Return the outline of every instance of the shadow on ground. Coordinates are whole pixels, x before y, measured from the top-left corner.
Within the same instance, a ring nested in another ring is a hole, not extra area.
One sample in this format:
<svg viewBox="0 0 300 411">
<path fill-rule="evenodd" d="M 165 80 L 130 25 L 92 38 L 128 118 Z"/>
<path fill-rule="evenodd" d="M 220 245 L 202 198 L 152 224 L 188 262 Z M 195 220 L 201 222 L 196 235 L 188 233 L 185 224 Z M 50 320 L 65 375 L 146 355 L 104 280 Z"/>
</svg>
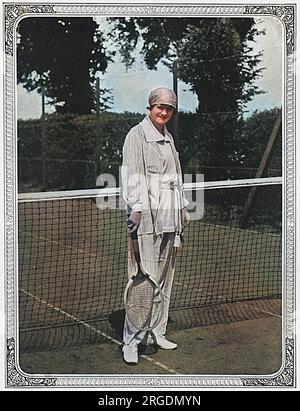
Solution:
<svg viewBox="0 0 300 411">
<path fill-rule="evenodd" d="M 137 366 L 129 366 L 123 362 L 120 347 L 116 340 L 84 345 L 62 349 L 41 352 L 27 353 L 20 355 L 19 363 L 22 370 L 30 374 L 102 374 L 189 374 L 204 375 L 208 374 L 221 375 L 265 375 L 274 373 L 280 369 L 282 360 L 282 340 L 281 319 L 279 315 L 242 321 L 237 321 L 227 324 L 218 324 L 187 329 L 175 330 L 169 329 L 168 338 L 178 343 L 178 349 L 174 351 L 159 350 L 150 355 L 142 355 Z"/>
</svg>

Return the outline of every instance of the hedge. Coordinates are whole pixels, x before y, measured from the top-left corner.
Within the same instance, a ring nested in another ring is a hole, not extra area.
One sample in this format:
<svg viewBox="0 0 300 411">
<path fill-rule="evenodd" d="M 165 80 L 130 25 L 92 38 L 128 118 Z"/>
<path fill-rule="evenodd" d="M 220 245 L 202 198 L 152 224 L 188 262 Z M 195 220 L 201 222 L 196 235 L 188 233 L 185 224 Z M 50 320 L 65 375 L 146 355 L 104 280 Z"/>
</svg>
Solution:
<svg viewBox="0 0 300 411">
<path fill-rule="evenodd" d="M 113 174 L 118 181 L 119 169 L 122 159 L 122 146 L 126 135 L 130 128 L 142 120 L 144 115 L 136 113 L 112 113 L 104 112 L 98 118 L 94 115 L 77 116 L 71 115 L 50 115 L 44 120 L 18 120 L 19 192 L 47 190 L 63 190 L 95 188 L 97 175 L 105 173 Z M 180 156 L 184 173 L 204 173 L 205 180 L 222 180 L 254 177 L 279 110 L 272 110 L 254 113 L 249 119 L 236 121 L 231 114 L 207 114 L 179 113 L 179 137 L 176 143 Z M 279 133 L 274 153 L 266 175 L 281 175 L 281 133 Z"/>
</svg>

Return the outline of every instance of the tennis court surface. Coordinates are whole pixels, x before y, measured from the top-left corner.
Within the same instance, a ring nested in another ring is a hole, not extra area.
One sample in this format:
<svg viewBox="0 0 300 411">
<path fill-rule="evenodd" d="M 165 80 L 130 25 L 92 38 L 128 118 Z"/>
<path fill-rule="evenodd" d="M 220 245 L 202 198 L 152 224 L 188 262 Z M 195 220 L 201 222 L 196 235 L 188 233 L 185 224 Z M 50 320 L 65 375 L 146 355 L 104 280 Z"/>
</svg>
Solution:
<svg viewBox="0 0 300 411">
<path fill-rule="evenodd" d="M 86 192 L 81 195 L 52 193 L 51 197 L 20 195 L 18 208 L 19 308 L 19 362 L 22 369 L 30 373 L 125 373 L 268 374 L 279 370 L 281 362 L 281 297 L 282 275 L 281 234 L 281 185 L 273 182 L 259 186 L 247 224 L 240 224 L 250 186 L 227 186 L 205 190 L 205 212 L 202 220 L 193 220 L 186 230 L 184 247 L 179 251 L 173 288 L 168 335 L 179 344 L 179 349 L 173 352 L 160 351 L 143 355 L 137 368 L 123 364 L 120 351 L 122 326 L 124 317 L 123 294 L 127 279 L 127 237 L 125 215 L 122 209 L 109 208 L 109 195 L 106 208 L 99 208 L 95 196 Z"/>
</svg>

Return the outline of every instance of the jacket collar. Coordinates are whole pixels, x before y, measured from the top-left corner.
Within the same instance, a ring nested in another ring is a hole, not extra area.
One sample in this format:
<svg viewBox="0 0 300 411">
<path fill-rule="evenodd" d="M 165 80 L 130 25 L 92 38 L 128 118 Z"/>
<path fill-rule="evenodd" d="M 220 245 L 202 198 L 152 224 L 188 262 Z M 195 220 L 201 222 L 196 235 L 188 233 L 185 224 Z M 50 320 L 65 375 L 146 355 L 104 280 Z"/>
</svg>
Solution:
<svg viewBox="0 0 300 411">
<path fill-rule="evenodd" d="M 169 132 L 166 127 L 165 125 L 164 128 L 164 132 L 165 136 L 162 135 L 156 128 L 150 119 L 148 115 L 140 122 L 140 124 L 143 129 L 145 136 L 147 142 L 163 141 L 168 140 L 166 141 L 171 141 L 171 136 Z"/>
</svg>

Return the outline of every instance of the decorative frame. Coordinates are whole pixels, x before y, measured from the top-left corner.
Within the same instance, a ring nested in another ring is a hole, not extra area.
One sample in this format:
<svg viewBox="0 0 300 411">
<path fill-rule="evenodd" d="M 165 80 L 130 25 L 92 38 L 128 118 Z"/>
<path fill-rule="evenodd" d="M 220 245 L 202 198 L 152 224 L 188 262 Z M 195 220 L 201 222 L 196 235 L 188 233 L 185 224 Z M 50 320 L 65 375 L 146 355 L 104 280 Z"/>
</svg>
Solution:
<svg viewBox="0 0 300 411">
<path fill-rule="evenodd" d="M 6 270 L 5 274 L 6 294 L 6 366 L 6 386 L 10 388 L 15 387 L 99 387 L 139 387 L 180 388 L 195 387 L 199 388 L 212 387 L 223 388 L 262 387 L 295 387 L 295 291 L 296 287 L 295 258 L 295 100 L 295 25 L 296 4 L 282 5 L 225 5 L 219 4 L 203 5 L 191 4 L 187 5 L 105 4 L 34 4 L 4 3 L 5 37 L 4 123 L 5 143 L 4 151 L 5 169 L 5 254 Z M 16 115 L 15 108 L 16 88 L 15 83 L 16 35 L 16 26 L 21 18 L 38 14 L 49 15 L 59 14 L 97 16 L 118 16 L 122 15 L 133 16 L 171 16 L 223 16 L 234 15 L 254 17 L 258 15 L 272 16 L 282 23 L 285 35 L 284 54 L 285 76 L 284 80 L 285 104 L 283 108 L 285 143 L 285 170 L 283 187 L 285 200 L 284 231 L 285 248 L 284 257 L 285 272 L 283 277 L 284 289 L 283 358 L 282 367 L 276 374 L 259 378 L 255 376 L 207 376 L 203 375 L 177 376 L 142 376 L 135 377 L 121 376 L 66 376 L 62 375 L 52 376 L 32 376 L 23 372 L 18 365 L 16 351 L 17 334 L 16 323 L 16 314 L 18 307 L 16 287 L 17 258 L 16 225 L 17 192 L 16 171 Z"/>
</svg>

